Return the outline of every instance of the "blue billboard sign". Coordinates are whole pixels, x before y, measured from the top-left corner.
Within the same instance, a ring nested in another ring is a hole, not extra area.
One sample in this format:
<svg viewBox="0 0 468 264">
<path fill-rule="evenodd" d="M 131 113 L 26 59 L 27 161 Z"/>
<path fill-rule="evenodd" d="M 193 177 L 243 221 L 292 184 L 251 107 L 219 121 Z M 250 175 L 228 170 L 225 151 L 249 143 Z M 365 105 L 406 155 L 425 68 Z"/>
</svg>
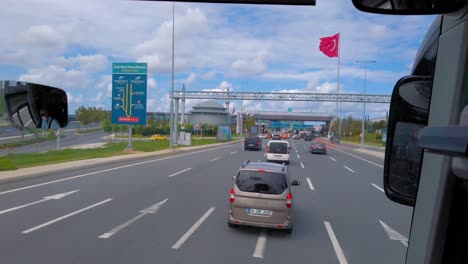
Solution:
<svg viewBox="0 0 468 264">
<path fill-rule="evenodd" d="M 147 63 L 113 63 L 112 68 L 112 124 L 141 125 L 146 125 L 147 84 Z"/>
<path fill-rule="evenodd" d="M 274 128 L 288 128 L 290 127 L 290 123 L 288 122 L 271 122 L 271 127 Z"/>
</svg>

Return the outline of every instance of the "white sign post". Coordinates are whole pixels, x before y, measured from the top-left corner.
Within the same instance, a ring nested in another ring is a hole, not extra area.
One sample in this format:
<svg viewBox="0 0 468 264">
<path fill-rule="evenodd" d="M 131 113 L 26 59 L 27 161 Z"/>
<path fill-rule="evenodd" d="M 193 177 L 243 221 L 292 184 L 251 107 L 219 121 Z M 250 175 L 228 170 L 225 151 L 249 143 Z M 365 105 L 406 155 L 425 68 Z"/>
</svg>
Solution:
<svg viewBox="0 0 468 264">
<path fill-rule="evenodd" d="M 58 129 L 55 131 L 56 141 L 56 149 L 59 150 L 60 150 L 60 129 Z"/>
</svg>

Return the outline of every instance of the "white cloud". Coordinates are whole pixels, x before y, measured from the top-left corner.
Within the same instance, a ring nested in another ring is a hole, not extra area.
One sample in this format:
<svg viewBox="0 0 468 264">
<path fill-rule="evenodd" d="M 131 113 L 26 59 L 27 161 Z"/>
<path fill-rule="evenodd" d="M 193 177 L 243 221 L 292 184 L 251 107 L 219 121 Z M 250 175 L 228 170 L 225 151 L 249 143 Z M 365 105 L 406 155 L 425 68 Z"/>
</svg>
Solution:
<svg viewBox="0 0 468 264">
<path fill-rule="evenodd" d="M 315 90 L 318 93 L 337 93 L 337 85 L 336 83 L 332 83 L 326 82 L 316 87 Z M 341 86 L 340 93 L 343 92 Z"/>
<path fill-rule="evenodd" d="M 69 70 L 59 67 L 52 65 L 41 68 L 35 68 L 30 70 L 26 73 L 20 75 L 18 79 L 21 81 L 26 81 L 35 83 L 48 85 L 64 89 L 85 89 L 89 88 L 90 79 L 88 74 L 82 71 L 73 69 Z"/>
<path fill-rule="evenodd" d="M 214 70 L 210 70 L 203 74 L 202 78 L 206 80 L 210 80 L 214 78 L 216 74 L 216 71 Z"/>
<path fill-rule="evenodd" d="M 56 29 L 49 25 L 41 25 L 37 26 L 32 26 L 28 28 L 25 32 L 21 33 L 21 38 L 24 43 L 33 47 L 54 48 L 63 48 L 65 43 L 64 38 Z"/>
<path fill-rule="evenodd" d="M 312 9 L 298 7 L 217 5 L 176 2 L 175 35 L 175 62 L 176 78 L 181 79 L 192 76 L 205 87 L 213 87 L 228 75 L 236 86 L 261 88 L 274 87 L 279 91 L 283 87 L 301 88 L 305 91 L 327 90 L 334 92 L 332 83 L 336 81 L 336 59 L 329 59 L 318 50 L 319 38 L 341 32 L 341 77 L 355 82 L 364 78 L 364 71 L 361 65 L 356 65 L 355 60 L 376 60 L 378 65 L 368 67 L 368 81 L 381 83 L 387 93 L 399 77 L 409 74 L 410 69 L 406 65 L 411 64 L 418 45 L 434 17 L 410 16 L 379 16 L 357 12 L 350 3 L 337 0 L 329 0 Z M 0 59 L 1 75 L 13 79 L 29 80 L 63 88 L 74 93 L 83 93 L 85 102 L 95 97 L 98 89 L 110 97 L 111 75 L 101 75 L 111 61 L 148 61 L 150 73 L 154 73 L 154 84 L 148 78 L 148 89 L 167 89 L 165 83 L 171 70 L 172 36 L 172 3 L 137 1 L 101 1 L 83 0 L 79 2 L 68 2 L 59 0 L 39 1 L 8 1 L 0 10 L 0 35 L 5 36 L 0 44 Z M 168 108 L 165 101 L 160 96 L 152 101 L 157 109 Z M 42 11 L 25 14 L 25 9 Z M 317 21 L 321 21 L 321 26 L 317 28 Z M 218 86 L 213 89 L 226 89 Z"/>
<path fill-rule="evenodd" d="M 261 51 L 254 58 L 250 60 L 246 59 L 238 59 L 233 62 L 231 66 L 233 76 L 242 76 L 255 75 L 260 74 L 266 71 L 267 68 L 268 54 L 266 51 Z"/>
<path fill-rule="evenodd" d="M 67 92 L 66 92 L 69 106 L 71 104 L 73 104 L 78 105 L 82 103 L 83 103 L 84 99 L 83 101 L 83 95 L 73 96 L 71 93 Z"/>
<path fill-rule="evenodd" d="M 193 81 L 194 83 L 197 77 L 197 74 L 193 72 L 183 81 L 184 84 L 189 85 L 193 83 Z"/>
<path fill-rule="evenodd" d="M 222 81 L 216 88 L 210 89 L 203 89 L 203 91 L 227 91 L 228 87 L 230 90 L 231 91 L 233 91 L 232 85 L 233 84 L 226 81 Z"/>
<path fill-rule="evenodd" d="M 200 8 L 187 8 L 184 14 L 175 17 L 175 30 L 174 34 L 175 42 L 175 55 L 174 66 L 177 71 L 187 69 L 190 65 L 197 64 L 196 53 L 197 55 L 197 47 L 202 39 L 199 37 L 208 30 L 208 19 Z M 157 29 L 155 33 L 148 39 L 137 45 L 133 48 L 133 53 L 139 62 L 148 62 L 148 69 L 150 73 L 170 72 L 172 66 L 171 62 L 172 48 L 172 20 L 166 20 Z"/>
<path fill-rule="evenodd" d="M 105 69 L 108 63 L 107 57 L 101 54 L 96 54 L 94 55 L 80 55 L 73 57 L 68 58 L 60 57 L 56 59 L 58 65 L 69 68 L 70 67 L 76 68 L 87 72 L 92 73 L 101 71 Z"/>
<path fill-rule="evenodd" d="M 147 81 L 148 90 L 149 89 L 153 89 L 157 88 L 157 83 L 155 79 L 153 78 L 149 78 Z"/>
</svg>

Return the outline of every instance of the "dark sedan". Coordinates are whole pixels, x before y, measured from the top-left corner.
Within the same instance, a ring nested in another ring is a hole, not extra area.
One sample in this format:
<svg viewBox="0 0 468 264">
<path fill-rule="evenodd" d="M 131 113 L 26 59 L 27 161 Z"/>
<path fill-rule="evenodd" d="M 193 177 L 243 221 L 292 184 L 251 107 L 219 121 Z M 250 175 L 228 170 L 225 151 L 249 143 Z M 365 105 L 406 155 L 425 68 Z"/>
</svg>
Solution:
<svg viewBox="0 0 468 264">
<path fill-rule="evenodd" d="M 304 141 L 312 141 L 314 138 L 315 137 L 311 135 L 307 135 L 306 137 L 305 135 Z"/>
<path fill-rule="evenodd" d="M 323 154 L 327 154 L 327 148 L 325 144 L 321 143 L 317 143 L 313 142 L 311 146 L 310 151 L 312 154 L 317 153 Z"/>
<path fill-rule="evenodd" d="M 258 137 L 250 136 L 252 137 L 246 137 L 244 141 L 244 150 L 253 149 L 260 151 L 262 148 L 262 140 Z"/>
</svg>

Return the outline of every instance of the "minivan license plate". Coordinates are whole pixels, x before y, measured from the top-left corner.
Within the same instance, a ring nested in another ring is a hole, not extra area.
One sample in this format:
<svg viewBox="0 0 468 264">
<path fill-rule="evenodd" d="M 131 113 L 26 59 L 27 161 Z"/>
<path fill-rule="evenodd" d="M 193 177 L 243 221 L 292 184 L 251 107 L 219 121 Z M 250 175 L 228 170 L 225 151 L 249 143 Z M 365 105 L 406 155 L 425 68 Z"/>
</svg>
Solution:
<svg viewBox="0 0 468 264">
<path fill-rule="evenodd" d="M 248 208 L 248 214 L 252 216 L 261 216 L 270 217 L 272 215 L 272 211 L 268 210 L 260 209 Z"/>
</svg>

